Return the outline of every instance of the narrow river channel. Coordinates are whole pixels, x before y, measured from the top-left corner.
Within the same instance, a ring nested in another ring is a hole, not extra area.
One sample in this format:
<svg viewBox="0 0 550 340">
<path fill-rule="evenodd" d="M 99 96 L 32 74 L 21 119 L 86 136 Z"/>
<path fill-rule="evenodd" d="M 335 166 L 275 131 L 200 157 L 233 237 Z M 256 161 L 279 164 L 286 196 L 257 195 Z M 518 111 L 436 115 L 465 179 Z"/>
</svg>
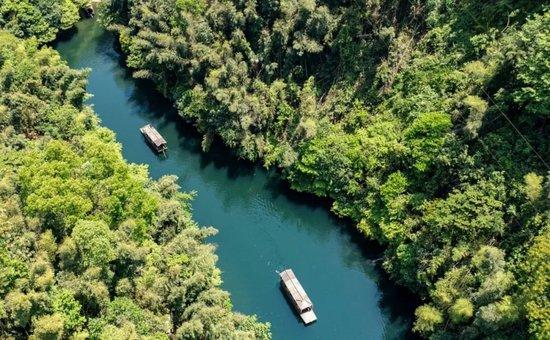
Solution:
<svg viewBox="0 0 550 340">
<path fill-rule="evenodd" d="M 218 245 L 217 253 L 224 282 L 223 287 L 231 293 L 235 309 L 241 312 L 258 315 L 260 320 L 271 322 L 274 339 L 390 339 L 407 337 L 411 314 L 411 304 L 409 295 L 392 285 L 372 261 L 381 255 L 375 246 L 362 241 L 344 222 L 332 217 L 326 206 L 309 196 L 292 193 L 275 173 L 246 162 L 238 161 L 224 146 L 216 145 L 206 154 L 200 148 L 200 137 L 194 129 L 179 118 L 170 104 L 165 100 L 148 84 L 135 81 L 120 62 L 120 57 L 114 48 L 114 38 L 91 19 L 79 23 L 77 32 L 68 39 L 57 44 L 56 48 L 73 68 L 91 68 L 88 90 L 94 97 L 90 100 L 105 126 L 115 131 L 118 141 L 122 144 L 124 157 L 131 162 L 147 164 L 152 177 L 157 178 L 167 174 L 178 175 L 183 190 L 198 192 L 193 204 L 195 219 L 202 225 L 216 227 L 220 233 L 209 240 Z M 280 291 L 277 271 L 292 267 L 313 301 L 319 322 L 307 327 L 301 324 Z M 138 128 L 151 122 L 167 140 L 169 149 L 167 158 L 156 157 L 143 141 Z"/>
</svg>

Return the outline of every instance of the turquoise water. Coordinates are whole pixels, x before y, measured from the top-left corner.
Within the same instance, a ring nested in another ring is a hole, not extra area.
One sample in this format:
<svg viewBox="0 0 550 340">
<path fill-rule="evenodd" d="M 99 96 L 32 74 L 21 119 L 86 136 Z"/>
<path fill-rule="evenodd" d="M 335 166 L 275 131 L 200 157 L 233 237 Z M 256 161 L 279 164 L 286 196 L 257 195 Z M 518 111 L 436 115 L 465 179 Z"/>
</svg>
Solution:
<svg viewBox="0 0 550 340">
<path fill-rule="evenodd" d="M 231 293 L 235 309 L 243 313 L 259 315 L 260 320 L 271 322 L 274 339 L 388 339 L 408 336 L 412 303 L 409 295 L 392 285 L 373 261 L 380 257 L 380 250 L 373 244 L 365 242 L 343 221 L 333 217 L 324 203 L 311 196 L 292 193 L 276 174 L 253 164 L 238 160 L 222 145 L 215 144 L 210 152 L 202 152 L 200 145 L 201 138 L 192 127 L 179 118 L 170 104 L 147 83 L 133 80 L 120 61 L 120 57 L 114 48 L 114 38 L 91 19 L 78 24 L 78 31 L 66 40 L 58 43 L 55 47 L 73 68 L 91 68 L 88 89 L 93 96 L 90 100 L 105 126 L 116 132 L 118 141 L 122 144 L 124 157 L 131 162 L 147 164 L 153 178 L 168 174 L 178 175 L 183 190 L 198 192 L 193 204 L 195 219 L 202 225 L 216 227 L 220 233 L 209 240 L 218 245 L 219 266 L 223 274 L 223 287 Z M 277 272 L 287 268 L 293 269 L 315 305 L 318 322 L 306 328 L 298 319 L 280 291 Z M 138 128 L 151 122 L 167 140 L 169 149 L 167 158 L 155 156 L 144 142 Z"/>
</svg>

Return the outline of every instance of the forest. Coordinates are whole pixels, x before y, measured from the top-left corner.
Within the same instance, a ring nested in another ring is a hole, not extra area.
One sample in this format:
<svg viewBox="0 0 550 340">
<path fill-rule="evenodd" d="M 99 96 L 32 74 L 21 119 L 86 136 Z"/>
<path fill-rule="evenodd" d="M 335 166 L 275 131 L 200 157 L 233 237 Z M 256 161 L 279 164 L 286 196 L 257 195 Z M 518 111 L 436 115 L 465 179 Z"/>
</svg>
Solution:
<svg viewBox="0 0 550 340">
<path fill-rule="evenodd" d="M 416 293 L 423 300 L 415 313 L 414 332 L 426 338 L 550 338 L 550 264 L 550 166 L 549 120 L 550 104 L 550 10 L 547 2 L 522 0 L 473 1 L 433 0 L 111 0 L 104 3 L 100 20 L 115 33 L 135 78 L 151 80 L 177 107 L 181 116 L 194 124 L 204 136 L 202 146 L 206 151 L 215 139 L 220 139 L 242 158 L 278 168 L 294 189 L 333 199 L 333 212 L 353 220 L 363 235 L 384 245 L 383 267 L 395 281 Z"/>
<path fill-rule="evenodd" d="M 149 178 L 146 166 L 126 163 L 113 132 L 101 126 L 92 108 L 85 103 L 88 71 L 71 70 L 54 50 L 42 44 L 53 40 L 58 30 L 63 30 L 80 17 L 73 17 L 72 1 L 0 1 L 0 90 L 0 339 L 192 339 L 220 338 L 229 339 L 270 339 L 269 324 L 258 323 L 256 317 L 233 313 L 229 294 L 221 289 L 221 273 L 217 266 L 213 245 L 204 241 L 217 231 L 212 228 L 201 228 L 193 221 L 190 204 L 194 194 L 181 192 L 175 176 L 165 176 L 156 181 Z"/>
<path fill-rule="evenodd" d="M 27 38 L 34 37 L 41 43 L 47 43 L 55 40 L 59 32 L 72 28 L 79 19 L 82 8 L 88 3 L 88 0 L 53 0 L 49 1 L 41 0 L 0 0 L 0 27 L 11 32 L 15 36 L 21 38 Z"/>
<path fill-rule="evenodd" d="M 239 157 L 279 169 L 294 189 L 331 199 L 333 213 L 352 220 L 364 237 L 378 241 L 385 249 L 382 264 L 393 280 L 416 293 L 423 303 L 416 309 L 413 332 L 425 338 L 523 338 L 550 339 L 550 132 L 550 7 L 546 1 L 514 0 L 105 0 L 100 11 L 101 22 L 115 33 L 134 77 L 151 81 L 203 135 L 202 147 L 206 150 L 216 138 L 232 148 Z M 174 176 L 151 181 L 145 167 L 126 163 L 111 131 L 101 127 L 93 111 L 86 105 L 86 72 L 71 70 L 47 44 L 78 21 L 82 0 L 0 0 L 0 263 L 0 337 L 149 338 L 269 338 L 269 325 L 232 311 L 229 295 L 220 288 L 221 280 L 213 247 L 203 241 L 215 231 L 198 227 L 190 213 L 191 194 L 180 192 Z"/>
</svg>

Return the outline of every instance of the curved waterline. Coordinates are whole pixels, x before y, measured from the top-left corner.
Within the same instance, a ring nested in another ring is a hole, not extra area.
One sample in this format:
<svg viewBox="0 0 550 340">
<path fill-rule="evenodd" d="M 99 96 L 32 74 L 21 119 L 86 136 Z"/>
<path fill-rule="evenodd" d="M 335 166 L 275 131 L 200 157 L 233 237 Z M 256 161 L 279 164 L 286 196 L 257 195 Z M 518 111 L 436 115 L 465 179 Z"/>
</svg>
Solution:
<svg viewBox="0 0 550 340">
<path fill-rule="evenodd" d="M 88 89 L 94 96 L 90 101 L 105 126 L 116 132 L 118 141 L 123 145 L 123 154 L 129 161 L 148 165 L 151 176 L 155 178 L 168 174 L 178 175 L 183 190 L 198 192 L 193 205 L 195 219 L 202 225 L 214 225 L 220 233 L 210 240 L 218 245 L 219 266 L 223 273 L 224 288 L 231 293 L 235 309 L 244 313 L 257 314 L 261 320 L 271 322 L 273 335 L 277 339 L 307 338 L 316 339 L 359 339 L 403 338 L 407 336 L 414 304 L 410 295 L 392 285 L 373 261 L 380 257 L 380 248 L 362 239 L 346 223 L 330 214 L 326 203 L 312 196 L 292 192 L 276 173 L 244 161 L 237 160 L 227 148 L 215 143 L 209 153 L 202 152 L 200 146 L 201 136 L 178 116 L 172 107 L 149 83 L 133 80 L 120 61 L 120 57 L 113 47 L 115 39 L 94 21 L 88 20 L 79 23 L 77 32 L 68 39 L 57 44 L 56 48 L 73 68 L 92 68 Z M 313 301 L 319 321 L 310 327 L 305 327 L 299 322 L 279 290 L 277 271 L 288 267 L 293 268 Z M 156 157 L 143 141 L 139 127 L 152 122 L 169 143 L 168 158 Z"/>
</svg>

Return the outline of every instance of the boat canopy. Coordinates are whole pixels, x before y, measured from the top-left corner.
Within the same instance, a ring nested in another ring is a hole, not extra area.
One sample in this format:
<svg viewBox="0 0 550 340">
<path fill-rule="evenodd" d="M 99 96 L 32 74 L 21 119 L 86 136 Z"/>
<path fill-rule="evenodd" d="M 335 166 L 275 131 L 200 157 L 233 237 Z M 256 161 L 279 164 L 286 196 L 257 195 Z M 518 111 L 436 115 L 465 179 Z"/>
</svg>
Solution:
<svg viewBox="0 0 550 340">
<path fill-rule="evenodd" d="M 165 148 L 167 143 L 166 141 L 154 127 L 149 124 L 141 128 L 142 133 L 144 134 L 153 145 L 156 149 L 161 150 Z"/>
<path fill-rule="evenodd" d="M 285 287 L 288 292 L 291 296 L 301 313 L 311 309 L 313 305 L 302 286 L 291 269 L 288 269 L 280 273 L 280 276 Z"/>
</svg>

